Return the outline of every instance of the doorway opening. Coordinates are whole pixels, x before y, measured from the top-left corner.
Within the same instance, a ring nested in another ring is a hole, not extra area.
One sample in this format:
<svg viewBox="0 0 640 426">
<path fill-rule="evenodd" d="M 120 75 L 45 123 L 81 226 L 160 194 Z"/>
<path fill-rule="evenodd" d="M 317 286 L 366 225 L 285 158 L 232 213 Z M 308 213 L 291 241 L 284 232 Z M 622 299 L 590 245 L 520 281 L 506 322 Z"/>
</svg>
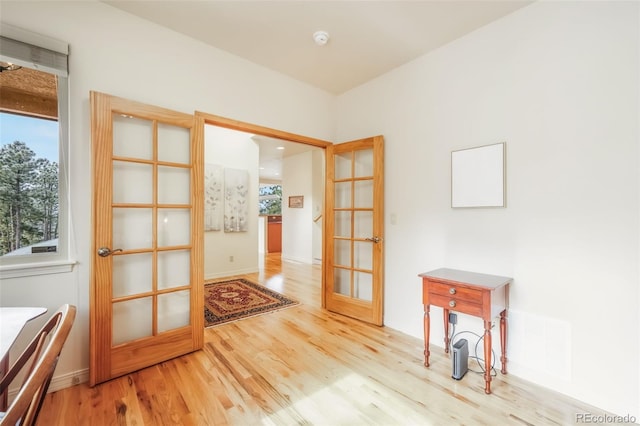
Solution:
<svg viewBox="0 0 640 426">
<path fill-rule="evenodd" d="M 247 207 L 249 227 L 244 232 L 225 232 L 222 218 L 216 230 L 205 230 L 205 280 L 215 279 L 255 272 L 264 266 L 264 256 L 280 254 L 283 261 L 312 264 L 321 263 L 323 250 L 323 232 L 321 219 L 324 207 L 324 147 L 330 143 L 248 124 L 242 125 L 234 121 L 230 125 L 227 119 L 200 113 L 195 114 L 203 118 L 205 154 L 205 170 L 213 163 L 221 169 L 220 204 L 218 214 L 224 219 L 227 199 L 224 180 L 226 169 L 246 170 L 248 174 Z M 289 207 L 289 198 L 304 199 L 301 206 Z M 208 188 L 205 181 L 205 195 Z"/>
</svg>

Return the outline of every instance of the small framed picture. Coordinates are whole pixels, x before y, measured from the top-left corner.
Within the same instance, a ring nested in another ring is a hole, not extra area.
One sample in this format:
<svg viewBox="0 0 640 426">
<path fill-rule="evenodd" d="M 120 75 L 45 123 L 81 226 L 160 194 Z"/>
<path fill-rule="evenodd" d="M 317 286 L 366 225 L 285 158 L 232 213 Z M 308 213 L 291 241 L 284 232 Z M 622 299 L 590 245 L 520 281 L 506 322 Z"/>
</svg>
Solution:
<svg viewBox="0 0 640 426">
<path fill-rule="evenodd" d="M 288 206 L 291 208 L 303 208 L 304 196 L 300 195 L 298 196 L 290 196 Z"/>
<path fill-rule="evenodd" d="M 506 142 L 454 151 L 451 154 L 451 208 L 502 207 L 506 206 L 505 156 Z"/>
</svg>

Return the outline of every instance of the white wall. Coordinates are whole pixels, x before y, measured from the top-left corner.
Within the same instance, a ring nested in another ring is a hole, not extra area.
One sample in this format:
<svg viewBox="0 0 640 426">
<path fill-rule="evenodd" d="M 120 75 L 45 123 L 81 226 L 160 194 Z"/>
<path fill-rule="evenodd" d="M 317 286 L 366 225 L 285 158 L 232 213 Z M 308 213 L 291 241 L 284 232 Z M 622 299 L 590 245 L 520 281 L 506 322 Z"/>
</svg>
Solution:
<svg viewBox="0 0 640 426">
<path fill-rule="evenodd" d="M 205 231 L 204 270 L 205 280 L 255 272 L 258 270 L 258 229 L 259 147 L 253 139 L 251 134 L 210 125 L 205 125 L 205 163 L 216 164 L 225 168 L 246 170 L 249 174 L 248 210 L 249 214 L 248 228 L 247 232 L 225 232 L 222 217 L 220 221 L 224 228 L 219 231 Z"/>
<path fill-rule="evenodd" d="M 312 254 L 314 263 L 321 263 L 323 258 L 323 238 L 322 238 L 324 218 L 322 217 L 324 206 L 325 176 L 325 151 L 320 149 L 312 151 L 312 168 L 313 172 L 312 191 L 313 202 L 312 209 L 313 222 L 312 229 Z"/>
<path fill-rule="evenodd" d="M 3 280 L 0 286 L 0 303 L 4 306 L 29 305 L 47 306 L 51 312 L 64 302 L 78 305 L 78 316 L 58 367 L 52 389 L 70 385 L 72 375 L 86 380 L 89 363 L 89 304 L 91 217 L 91 146 L 89 110 L 89 91 L 93 90 L 189 113 L 197 110 L 325 140 L 332 140 L 332 118 L 333 96 L 148 22 L 127 14 L 102 3 L 93 1 L 75 2 L 42 1 L 26 2 L 1 1 L 0 16 L 3 22 L 70 43 L 70 131 L 71 217 L 74 253 L 79 263 L 72 273 Z"/>
<path fill-rule="evenodd" d="M 2 306 L 41 305 L 53 310 L 65 301 L 79 305 L 78 317 L 55 376 L 63 378 L 88 368 L 89 253 L 91 229 L 89 90 L 96 90 L 185 112 L 198 110 L 326 140 L 350 140 L 382 133 L 386 141 L 386 212 L 397 216 L 396 226 L 386 221 L 386 285 L 385 322 L 390 326 L 421 338 L 422 311 L 417 273 L 444 266 L 513 276 L 510 344 L 511 372 L 611 411 L 639 415 L 638 327 L 639 196 L 638 107 L 638 3 L 594 2 L 544 2 L 534 4 L 341 97 L 336 108 L 332 96 L 97 2 L 1 2 L 1 21 L 70 42 L 72 232 L 78 265 L 72 273 L 2 281 L 0 288 Z M 489 210 L 450 210 L 449 205 L 449 151 L 498 141 L 507 141 L 508 208 Z M 333 137 L 333 113 L 338 117 L 339 138 Z M 544 353 L 544 364 L 530 354 Z M 569 336 L 567 348 L 556 338 Z M 434 342 L 442 341 L 434 324 Z M 558 378 L 547 372 L 560 367 Z"/>
<path fill-rule="evenodd" d="M 282 171 L 282 189 L 283 193 L 282 214 L 282 259 L 298 261 L 309 264 L 313 262 L 313 179 L 313 173 L 312 150 L 283 158 Z M 290 208 L 288 204 L 289 196 L 304 196 L 303 208 Z"/>
<path fill-rule="evenodd" d="M 338 140 L 350 140 L 377 134 L 385 135 L 386 174 L 386 265 L 385 324 L 420 338 L 422 331 L 421 286 L 416 274 L 443 266 L 514 277 L 511 295 L 509 358 L 510 372 L 616 413 L 640 415 L 639 370 L 639 182 L 639 4 L 635 2 L 538 2 L 353 90 L 338 98 Z M 503 209 L 450 209 L 450 151 L 504 141 L 507 145 L 507 207 Z M 442 346 L 441 316 L 435 314 L 431 341 Z M 467 317 L 461 326 L 479 332 L 483 325 Z M 389 216 L 396 214 L 397 224 L 390 224 Z"/>
<path fill-rule="evenodd" d="M 267 251 L 267 245 L 266 247 L 267 240 L 266 236 L 267 228 L 267 216 L 259 216 L 257 221 L 258 225 L 258 255 L 260 256 L 264 255 Z"/>
</svg>

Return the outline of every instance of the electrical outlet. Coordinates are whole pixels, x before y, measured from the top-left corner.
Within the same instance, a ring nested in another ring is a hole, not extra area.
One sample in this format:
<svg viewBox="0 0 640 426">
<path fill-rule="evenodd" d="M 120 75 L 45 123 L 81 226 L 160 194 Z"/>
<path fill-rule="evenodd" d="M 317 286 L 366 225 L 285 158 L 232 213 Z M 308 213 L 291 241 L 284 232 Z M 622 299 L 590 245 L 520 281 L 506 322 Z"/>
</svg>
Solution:
<svg viewBox="0 0 640 426">
<path fill-rule="evenodd" d="M 229 262 L 234 262 L 234 256 L 232 255 L 230 256 L 229 257 Z"/>
<path fill-rule="evenodd" d="M 80 384 L 80 377 L 76 376 L 73 376 L 71 381 L 72 383 L 72 385 L 76 385 Z"/>
<path fill-rule="evenodd" d="M 455 313 L 450 312 L 449 315 L 449 323 L 454 325 L 457 324 L 457 314 Z"/>
</svg>

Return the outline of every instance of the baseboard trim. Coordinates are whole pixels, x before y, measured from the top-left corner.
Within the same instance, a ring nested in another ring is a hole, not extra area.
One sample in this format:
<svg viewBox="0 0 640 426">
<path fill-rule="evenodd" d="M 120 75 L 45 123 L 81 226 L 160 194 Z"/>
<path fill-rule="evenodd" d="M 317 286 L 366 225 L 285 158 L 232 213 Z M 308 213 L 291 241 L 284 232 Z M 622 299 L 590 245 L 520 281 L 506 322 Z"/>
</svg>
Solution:
<svg viewBox="0 0 640 426">
<path fill-rule="evenodd" d="M 78 384 L 84 383 L 89 381 L 89 370 L 88 368 L 79 370 L 69 373 L 58 376 L 54 376 L 50 384 L 49 388 L 49 392 L 53 392 L 59 390 L 74 386 Z"/>
<path fill-rule="evenodd" d="M 205 281 L 215 280 L 216 279 L 230 277 L 240 275 L 244 275 L 258 272 L 258 269 L 254 268 L 245 268 L 243 269 L 229 270 L 221 272 L 222 273 L 213 274 L 205 276 Z"/>
<path fill-rule="evenodd" d="M 282 255 L 281 258 L 284 261 L 294 262 L 298 263 L 307 264 L 313 264 L 313 260 L 308 258 L 298 257 L 286 255 Z"/>
<path fill-rule="evenodd" d="M 89 381 L 89 368 L 53 377 L 50 383 L 47 394 L 67 388 Z M 9 400 L 12 400 L 17 394 L 19 390 L 18 385 L 14 388 L 10 388 L 8 394 Z"/>
</svg>

